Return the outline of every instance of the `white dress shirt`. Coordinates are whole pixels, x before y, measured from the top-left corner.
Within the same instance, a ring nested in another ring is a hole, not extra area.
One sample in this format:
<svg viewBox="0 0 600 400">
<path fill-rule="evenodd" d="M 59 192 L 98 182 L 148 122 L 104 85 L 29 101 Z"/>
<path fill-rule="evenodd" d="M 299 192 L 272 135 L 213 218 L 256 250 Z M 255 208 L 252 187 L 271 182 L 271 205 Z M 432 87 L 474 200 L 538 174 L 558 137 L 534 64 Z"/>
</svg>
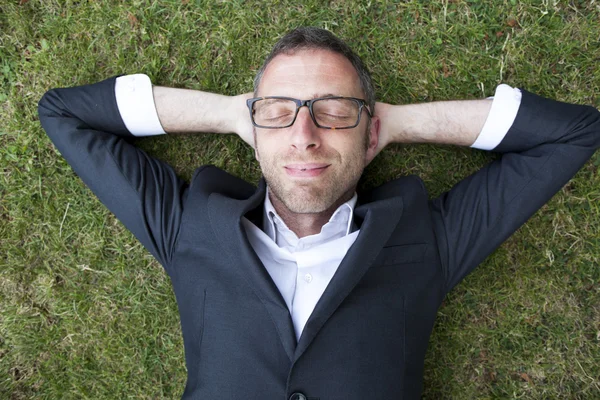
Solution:
<svg viewBox="0 0 600 400">
<path fill-rule="evenodd" d="M 357 198 L 357 194 L 337 209 L 329 220 L 321 229 L 321 233 L 300 238 L 286 226 L 285 222 L 278 216 L 270 200 L 268 188 L 264 203 L 263 224 L 264 232 L 243 216 L 242 222 L 250 243 L 278 288 L 290 311 L 297 340 L 301 336 L 302 330 L 314 308 L 337 269 L 342 259 L 357 237 L 359 232 L 353 224 L 353 213 Z"/>
<path fill-rule="evenodd" d="M 359 233 L 354 223 L 353 216 L 357 195 L 339 207 L 318 234 L 300 238 L 290 230 L 276 212 L 269 198 L 268 187 L 264 202 L 263 231 L 243 216 L 242 223 L 250 243 L 282 295 L 290 312 L 297 340 L 299 339 L 306 323 L 345 255 L 356 239 Z M 152 93 L 152 83 L 146 74 L 136 74 L 117 77 L 115 87 L 115 94 L 118 108 L 125 125 L 134 136 L 148 136 L 166 133 L 160 124 Z M 502 141 L 515 119 L 520 105 L 521 91 L 501 83 L 496 89 L 493 103 L 483 128 L 478 137 L 471 147 L 486 150 L 492 150 Z"/>
</svg>

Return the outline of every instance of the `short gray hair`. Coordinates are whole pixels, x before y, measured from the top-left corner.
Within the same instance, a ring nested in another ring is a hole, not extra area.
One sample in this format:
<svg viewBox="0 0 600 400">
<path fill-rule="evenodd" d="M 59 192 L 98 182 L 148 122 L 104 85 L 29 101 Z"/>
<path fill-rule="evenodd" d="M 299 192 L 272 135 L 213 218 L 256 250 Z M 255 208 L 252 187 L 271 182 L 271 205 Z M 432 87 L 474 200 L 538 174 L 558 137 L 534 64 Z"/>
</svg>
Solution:
<svg viewBox="0 0 600 400">
<path fill-rule="evenodd" d="M 254 80 L 254 95 L 257 95 L 258 89 L 265 70 L 268 64 L 277 56 L 281 54 L 291 54 L 299 50 L 321 49 L 331 51 L 340 54 L 350 61 L 354 67 L 358 75 L 362 89 L 364 93 L 367 104 L 372 113 L 374 113 L 375 105 L 375 94 L 371 76 L 366 67 L 358 55 L 343 41 L 330 32 L 324 29 L 315 27 L 299 27 L 289 32 L 280 39 L 275 45 L 259 70 Z"/>
</svg>

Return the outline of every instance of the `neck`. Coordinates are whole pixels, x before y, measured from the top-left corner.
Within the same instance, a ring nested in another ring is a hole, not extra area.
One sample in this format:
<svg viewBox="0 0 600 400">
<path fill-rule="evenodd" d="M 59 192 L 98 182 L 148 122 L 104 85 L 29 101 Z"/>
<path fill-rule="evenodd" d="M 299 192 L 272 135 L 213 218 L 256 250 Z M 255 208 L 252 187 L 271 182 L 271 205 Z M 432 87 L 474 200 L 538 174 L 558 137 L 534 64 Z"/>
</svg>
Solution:
<svg viewBox="0 0 600 400">
<path fill-rule="evenodd" d="M 269 198 L 277 213 L 291 231 L 292 231 L 300 238 L 320 233 L 322 228 L 329 220 L 338 207 L 352 198 L 355 189 L 354 188 L 342 196 L 327 209 L 325 211 L 316 213 L 295 213 L 288 209 L 282 201 L 269 190 Z"/>
</svg>

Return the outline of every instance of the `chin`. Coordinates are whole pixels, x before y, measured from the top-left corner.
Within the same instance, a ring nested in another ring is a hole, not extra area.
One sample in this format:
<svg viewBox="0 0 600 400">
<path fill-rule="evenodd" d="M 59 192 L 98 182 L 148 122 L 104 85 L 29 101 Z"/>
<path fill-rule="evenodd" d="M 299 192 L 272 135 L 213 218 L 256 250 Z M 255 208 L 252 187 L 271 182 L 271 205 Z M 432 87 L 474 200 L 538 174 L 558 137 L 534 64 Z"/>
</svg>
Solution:
<svg viewBox="0 0 600 400">
<path fill-rule="evenodd" d="M 270 191 L 288 211 L 297 214 L 316 214 L 326 212 L 342 200 L 349 200 L 362 171 L 357 169 L 355 171 L 351 168 L 346 169 L 343 174 L 334 174 L 325 176 L 321 179 L 309 180 L 305 182 L 300 182 L 291 180 L 287 177 L 274 174 L 272 169 L 268 168 L 263 168 L 263 174 Z"/>
<path fill-rule="evenodd" d="M 327 185 L 326 187 L 317 189 L 315 188 L 304 188 L 296 186 L 289 188 L 281 193 L 275 193 L 289 211 L 299 214 L 315 214 L 324 212 L 329 210 L 343 197 L 348 193 L 348 189 L 343 189 L 339 186 L 331 185 Z"/>
<path fill-rule="evenodd" d="M 296 199 L 288 201 L 285 200 L 283 201 L 286 207 L 290 211 L 297 214 L 314 214 L 321 213 L 325 211 L 331 207 L 332 203 L 326 204 L 321 201 L 296 201 L 302 199 Z"/>
</svg>

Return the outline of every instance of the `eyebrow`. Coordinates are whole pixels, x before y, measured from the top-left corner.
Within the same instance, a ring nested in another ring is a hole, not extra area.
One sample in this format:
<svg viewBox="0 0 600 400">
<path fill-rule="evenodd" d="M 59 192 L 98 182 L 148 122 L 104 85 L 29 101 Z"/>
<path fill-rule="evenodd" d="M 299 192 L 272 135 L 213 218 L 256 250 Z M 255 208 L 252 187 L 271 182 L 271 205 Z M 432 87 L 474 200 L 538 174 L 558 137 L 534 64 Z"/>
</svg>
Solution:
<svg viewBox="0 0 600 400">
<path fill-rule="evenodd" d="M 339 97 L 342 95 L 339 95 L 328 93 L 327 94 L 313 93 L 312 98 L 322 98 L 335 97 Z"/>
<path fill-rule="evenodd" d="M 342 97 L 349 97 L 344 95 L 328 93 L 324 94 L 323 94 L 316 92 L 315 93 L 314 92 L 310 98 L 310 99 L 321 98 Z M 268 96 L 262 96 L 262 98 L 271 100 L 275 101 L 279 99 L 277 99 L 269 98 L 272 97 L 290 97 L 290 96 L 270 95 Z"/>
</svg>

